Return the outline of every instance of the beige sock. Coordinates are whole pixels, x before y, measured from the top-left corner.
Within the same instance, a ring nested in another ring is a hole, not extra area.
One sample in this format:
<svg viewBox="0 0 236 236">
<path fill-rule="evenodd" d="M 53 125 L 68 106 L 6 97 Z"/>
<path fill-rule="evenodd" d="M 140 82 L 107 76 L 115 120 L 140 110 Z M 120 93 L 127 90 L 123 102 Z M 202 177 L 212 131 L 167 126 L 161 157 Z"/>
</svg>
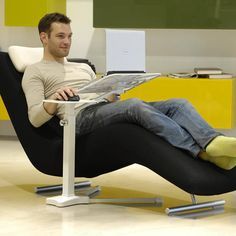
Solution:
<svg viewBox="0 0 236 236">
<path fill-rule="evenodd" d="M 232 157 L 236 157 L 236 138 L 232 137 L 220 136 L 218 136 L 210 142 L 206 148 L 206 152 L 212 157 L 223 156 Z"/>
<path fill-rule="evenodd" d="M 199 154 L 199 157 L 204 160 L 207 161 L 208 161 L 214 164 L 223 169 L 229 170 L 235 167 L 236 165 L 236 158 L 232 157 L 224 156 L 220 156 L 214 157 L 209 155 L 205 152 L 203 152 Z"/>
</svg>

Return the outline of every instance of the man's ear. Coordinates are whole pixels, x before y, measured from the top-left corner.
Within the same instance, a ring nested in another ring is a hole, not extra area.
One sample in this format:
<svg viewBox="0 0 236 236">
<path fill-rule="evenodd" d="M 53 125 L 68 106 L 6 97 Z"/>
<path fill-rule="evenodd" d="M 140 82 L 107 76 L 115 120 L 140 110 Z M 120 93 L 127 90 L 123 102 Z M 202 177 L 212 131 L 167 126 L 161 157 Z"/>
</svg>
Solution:
<svg viewBox="0 0 236 236">
<path fill-rule="evenodd" d="M 46 44 L 48 39 L 47 33 L 43 32 L 41 32 L 39 36 L 40 36 L 40 39 L 43 44 Z"/>
</svg>

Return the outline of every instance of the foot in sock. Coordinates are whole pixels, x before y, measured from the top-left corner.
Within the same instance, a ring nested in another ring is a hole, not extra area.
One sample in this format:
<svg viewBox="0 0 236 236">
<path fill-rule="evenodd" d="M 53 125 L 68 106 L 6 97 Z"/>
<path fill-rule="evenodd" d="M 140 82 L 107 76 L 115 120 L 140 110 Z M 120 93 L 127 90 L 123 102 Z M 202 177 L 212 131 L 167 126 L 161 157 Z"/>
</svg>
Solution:
<svg viewBox="0 0 236 236">
<path fill-rule="evenodd" d="M 236 158 L 234 157 L 222 156 L 218 156 L 216 157 L 208 155 L 206 152 L 203 152 L 199 154 L 199 157 L 204 160 L 207 161 L 208 161 L 223 169 L 228 170 L 229 170 L 235 167 L 236 165 Z"/>
<path fill-rule="evenodd" d="M 211 156 L 213 157 L 222 156 L 232 157 L 236 157 L 236 138 L 232 137 L 220 136 L 218 136 L 212 140 L 207 146 L 206 149 L 206 153 Z"/>
</svg>

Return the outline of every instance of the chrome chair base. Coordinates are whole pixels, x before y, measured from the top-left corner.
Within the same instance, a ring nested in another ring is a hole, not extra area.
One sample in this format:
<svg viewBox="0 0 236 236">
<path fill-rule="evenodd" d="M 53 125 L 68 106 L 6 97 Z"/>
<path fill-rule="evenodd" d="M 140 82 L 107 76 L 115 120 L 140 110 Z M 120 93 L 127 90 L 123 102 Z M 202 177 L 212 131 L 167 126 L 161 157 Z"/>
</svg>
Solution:
<svg viewBox="0 0 236 236">
<path fill-rule="evenodd" d="M 202 213 L 206 212 L 210 213 L 212 210 L 212 213 L 217 212 L 215 211 L 216 209 L 218 213 L 219 212 L 221 211 L 218 211 L 224 209 L 225 201 L 226 200 L 220 200 L 205 202 L 201 203 L 197 203 L 194 195 L 191 195 L 192 200 L 192 204 L 174 207 L 168 208 L 167 207 L 165 211 L 168 216 L 178 216 L 185 214 L 192 215 L 198 213 Z"/>
</svg>

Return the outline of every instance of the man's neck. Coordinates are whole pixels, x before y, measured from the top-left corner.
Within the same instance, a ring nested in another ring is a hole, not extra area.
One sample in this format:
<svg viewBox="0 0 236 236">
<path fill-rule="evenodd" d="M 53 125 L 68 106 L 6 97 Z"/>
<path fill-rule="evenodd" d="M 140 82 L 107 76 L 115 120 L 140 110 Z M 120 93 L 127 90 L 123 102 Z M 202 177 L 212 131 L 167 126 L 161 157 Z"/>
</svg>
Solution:
<svg viewBox="0 0 236 236">
<path fill-rule="evenodd" d="M 64 57 L 59 57 L 61 58 L 50 56 L 52 55 L 48 55 L 44 54 L 43 59 L 47 61 L 54 61 L 60 63 L 64 63 Z"/>
<path fill-rule="evenodd" d="M 43 59 L 47 61 L 54 61 L 60 63 L 64 63 L 64 57 L 58 57 L 54 55 L 52 55 L 45 47 L 44 50 Z"/>
</svg>

